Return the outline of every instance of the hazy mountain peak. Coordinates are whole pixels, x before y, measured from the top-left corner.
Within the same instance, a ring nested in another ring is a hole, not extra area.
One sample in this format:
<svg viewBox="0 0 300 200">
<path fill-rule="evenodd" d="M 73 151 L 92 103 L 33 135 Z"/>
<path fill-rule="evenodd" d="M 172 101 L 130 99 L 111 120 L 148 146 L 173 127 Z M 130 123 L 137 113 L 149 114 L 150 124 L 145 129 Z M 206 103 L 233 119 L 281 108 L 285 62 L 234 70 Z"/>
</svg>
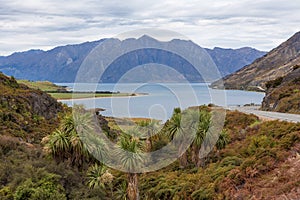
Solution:
<svg viewBox="0 0 300 200">
<path fill-rule="evenodd" d="M 153 40 L 158 41 L 158 40 L 146 34 L 142 35 L 142 36 L 137 39 L 139 40 Z"/>
</svg>

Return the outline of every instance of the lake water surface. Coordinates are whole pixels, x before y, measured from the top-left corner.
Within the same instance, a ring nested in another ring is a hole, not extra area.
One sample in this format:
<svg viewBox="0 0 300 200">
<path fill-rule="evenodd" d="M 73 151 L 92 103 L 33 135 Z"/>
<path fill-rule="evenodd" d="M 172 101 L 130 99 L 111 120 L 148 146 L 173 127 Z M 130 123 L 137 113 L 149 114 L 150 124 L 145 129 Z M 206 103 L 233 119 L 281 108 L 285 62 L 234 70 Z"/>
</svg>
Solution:
<svg viewBox="0 0 300 200">
<path fill-rule="evenodd" d="M 146 93 L 149 95 L 144 95 L 132 97 L 114 97 L 71 100 L 62 100 L 62 102 L 70 106 L 74 104 L 83 104 L 87 108 L 103 108 L 107 110 L 101 113 L 106 116 L 123 117 L 142 117 L 159 119 L 165 121 L 171 116 L 174 108 L 179 107 L 183 109 L 188 107 L 212 103 L 221 106 L 241 105 L 253 103 L 256 104 L 261 104 L 262 101 L 265 94 L 264 93 L 244 91 L 234 90 L 219 90 L 208 88 L 208 85 L 204 83 L 194 83 L 190 84 L 180 83 L 167 83 L 119 84 L 89 84 L 83 83 L 79 84 L 65 83 L 58 83 L 58 85 L 63 85 L 78 91 L 107 91 L 133 93 Z"/>
</svg>

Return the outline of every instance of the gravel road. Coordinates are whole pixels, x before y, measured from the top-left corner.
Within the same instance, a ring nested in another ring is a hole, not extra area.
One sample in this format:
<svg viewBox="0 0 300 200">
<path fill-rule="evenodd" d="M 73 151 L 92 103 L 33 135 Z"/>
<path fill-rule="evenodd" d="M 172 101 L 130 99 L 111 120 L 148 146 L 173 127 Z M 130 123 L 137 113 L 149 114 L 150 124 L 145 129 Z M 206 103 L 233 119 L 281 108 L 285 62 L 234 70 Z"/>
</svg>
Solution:
<svg viewBox="0 0 300 200">
<path fill-rule="evenodd" d="M 300 115 L 296 114 L 292 114 L 275 112 L 263 111 L 259 110 L 260 107 L 258 106 L 240 106 L 242 107 L 235 106 L 231 106 L 227 108 L 230 110 L 237 110 L 241 112 L 249 114 L 251 113 L 258 116 L 258 117 L 263 118 L 270 120 L 276 120 L 292 122 L 296 123 L 300 122 Z"/>
</svg>

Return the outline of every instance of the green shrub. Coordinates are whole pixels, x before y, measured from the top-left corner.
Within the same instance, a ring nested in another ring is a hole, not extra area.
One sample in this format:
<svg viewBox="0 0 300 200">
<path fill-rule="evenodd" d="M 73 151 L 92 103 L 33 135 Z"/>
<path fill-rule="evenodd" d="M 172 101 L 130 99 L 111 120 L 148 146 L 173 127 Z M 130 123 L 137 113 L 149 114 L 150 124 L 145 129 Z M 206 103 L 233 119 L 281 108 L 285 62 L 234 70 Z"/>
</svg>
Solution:
<svg viewBox="0 0 300 200">
<path fill-rule="evenodd" d="M 236 168 L 232 169 L 229 173 L 227 177 L 236 185 L 241 185 L 243 184 L 245 180 L 240 169 Z"/>
<path fill-rule="evenodd" d="M 294 146 L 295 143 L 300 141 L 299 133 L 291 133 L 293 134 L 286 135 L 280 142 L 280 146 L 285 149 L 288 150 L 293 146 Z"/>
<path fill-rule="evenodd" d="M 259 148 L 265 148 L 274 146 L 274 142 L 268 137 L 264 135 L 260 135 L 262 136 L 256 136 L 251 138 L 251 142 L 248 147 L 248 149 L 247 151 L 249 155 L 253 155 L 257 152 Z"/>
<path fill-rule="evenodd" d="M 255 157 L 249 157 L 245 159 L 241 165 L 241 169 L 244 170 L 249 167 L 251 167 L 255 165 L 256 161 L 257 161 Z"/>
<path fill-rule="evenodd" d="M 0 190 L 0 199 L 3 200 L 13 200 L 13 194 L 10 188 L 11 187 L 6 187 L 8 186 L 4 187 L 1 189 Z"/>
<path fill-rule="evenodd" d="M 28 179 L 16 189 L 16 191 L 14 194 L 14 199 L 17 200 L 24 200 L 28 199 L 37 200 L 44 199 L 55 200 L 59 199 L 60 200 L 66 199 L 63 187 L 59 184 L 57 179 L 57 175 L 54 175 L 48 174 L 48 176 L 36 182 L 35 182 L 30 178 Z"/>
<path fill-rule="evenodd" d="M 20 144 L 17 138 L 12 137 L 8 136 L 1 136 L 0 134 L 0 145 L 1 153 L 5 155 L 7 154 L 12 150 L 18 149 L 17 148 Z"/>
<path fill-rule="evenodd" d="M 212 185 L 213 184 L 209 185 L 211 187 L 205 188 L 201 188 L 193 192 L 191 196 L 193 198 L 191 199 L 200 200 L 210 200 L 214 199 L 215 193 L 214 189 Z"/>
<path fill-rule="evenodd" d="M 214 168 L 210 169 L 213 170 L 209 172 L 210 175 L 212 180 L 216 180 L 217 179 L 221 176 L 224 175 L 222 176 L 227 176 L 230 171 L 234 168 L 236 167 L 232 165 L 228 165 L 230 166 L 226 166 L 224 167 L 218 166 Z"/>
<path fill-rule="evenodd" d="M 269 81 L 266 83 L 266 87 L 269 89 L 270 88 L 274 88 L 278 86 L 282 83 L 283 79 L 283 77 L 280 77 L 274 80 Z"/>
<path fill-rule="evenodd" d="M 231 156 L 233 157 L 226 157 L 221 161 L 220 166 L 222 167 L 231 165 L 234 166 L 240 166 L 243 161 L 242 159 L 236 156 Z"/>
</svg>

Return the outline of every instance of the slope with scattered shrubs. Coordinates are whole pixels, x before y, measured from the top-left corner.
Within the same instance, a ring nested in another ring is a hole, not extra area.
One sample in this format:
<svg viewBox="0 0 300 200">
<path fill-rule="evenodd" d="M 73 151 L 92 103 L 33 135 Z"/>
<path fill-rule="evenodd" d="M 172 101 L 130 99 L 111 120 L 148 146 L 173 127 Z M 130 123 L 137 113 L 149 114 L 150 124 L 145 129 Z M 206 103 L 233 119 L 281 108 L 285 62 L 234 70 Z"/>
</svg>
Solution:
<svg viewBox="0 0 300 200">
<path fill-rule="evenodd" d="M 299 65 L 295 65 L 292 72 L 291 72 L 286 76 L 277 78 L 277 79 L 270 81 L 266 84 L 267 88 L 266 95 L 262 103 L 262 109 L 265 110 L 269 111 L 286 112 L 291 113 L 300 114 L 300 67 Z"/>
<path fill-rule="evenodd" d="M 13 136 L 18 137 L 23 140 L 30 142 L 36 141 L 37 142 L 41 140 L 41 138 L 48 134 L 50 134 L 54 127 L 56 127 L 58 123 L 59 113 L 63 112 L 63 105 L 59 103 L 54 99 L 47 94 L 39 90 L 30 89 L 26 86 L 22 84 L 18 84 L 16 80 L 12 77 L 8 77 L 0 73 L 0 128 L 0 135 L 9 135 Z"/>
<path fill-rule="evenodd" d="M 213 151 L 206 160 L 206 165 L 202 168 L 197 168 L 193 167 L 182 170 L 173 165 L 159 171 L 142 175 L 140 179 L 141 183 L 141 190 L 145 199 L 250 199 L 274 199 L 279 196 L 283 196 L 287 195 L 296 199 L 300 199 L 300 194 L 299 187 L 300 179 L 297 167 L 299 165 L 300 141 L 300 124 L 296 124 L 276 121 L 266 122 L 260 122 L 257 117 L 236 112 L 228 112 L 226 120 L 226 126 L 230 135 L 230 142 L 227 147 L 219 152 Z"/>
</svg>

